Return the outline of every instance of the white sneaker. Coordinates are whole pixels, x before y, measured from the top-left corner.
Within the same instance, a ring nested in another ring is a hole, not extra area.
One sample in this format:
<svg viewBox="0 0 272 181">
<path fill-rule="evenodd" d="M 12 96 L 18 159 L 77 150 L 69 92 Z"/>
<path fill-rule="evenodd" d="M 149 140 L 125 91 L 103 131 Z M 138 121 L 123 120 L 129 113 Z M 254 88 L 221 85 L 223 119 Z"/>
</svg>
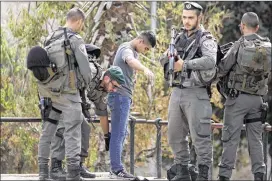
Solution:
<svg viewBox="0 0 272 181">
<path fill-rule="evenodd" d="M 122 171 L 116 171 L 118 172 L 112 171 L 110 173 L 110 178 L 113 179 L 126 179 L 129 178 L 127 179 L 131 178 L 135 178 L 135 176 L 131 175 L 133 174 L 128 173 L 124 170 L 120 170 Z"/>
</svg>

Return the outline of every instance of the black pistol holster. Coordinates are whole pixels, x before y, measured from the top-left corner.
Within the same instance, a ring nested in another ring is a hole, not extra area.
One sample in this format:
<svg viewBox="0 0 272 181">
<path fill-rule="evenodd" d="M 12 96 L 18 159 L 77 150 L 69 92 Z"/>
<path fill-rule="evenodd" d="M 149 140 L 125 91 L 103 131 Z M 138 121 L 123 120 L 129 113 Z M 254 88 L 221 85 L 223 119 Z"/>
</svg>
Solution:
<svg viewBox="0 0 272 181">
<path fill-rule="evenodd" d="M 43 121 L 47 121 L 49 117 L 50 113 L 50 112 L 52 109 L 52 103 L 51 98 L 47 97 L 43 97 L 40 99 L 39 106 L 41 114 L 41 117 Z"/>
<path fill-rule="evenodd" d="M 262 123 L 263 125 L 266 121 L 267 116 L 268 112 L 268 107 L 269 109 L 268 104 L 268 102 L 263 102 L 261 106 L 261 117 Z"/>
</svg>

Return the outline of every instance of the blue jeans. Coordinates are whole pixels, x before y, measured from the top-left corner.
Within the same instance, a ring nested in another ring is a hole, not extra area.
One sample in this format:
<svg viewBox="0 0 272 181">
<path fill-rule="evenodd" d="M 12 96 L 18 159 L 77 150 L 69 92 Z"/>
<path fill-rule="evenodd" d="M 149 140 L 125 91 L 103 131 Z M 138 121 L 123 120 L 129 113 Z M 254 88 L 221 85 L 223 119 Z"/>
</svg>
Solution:
<svg viewBox="0 0 272 181">
<path fill-rule="evenodd" d="M 121 155 L 123 148 L 123 143 L 125 139 L 126 135 L 127 126 L 131 103 L 131 98 L 126 96 L 122 96 L 121 94 L 117 93 L 110 93 L 108 96 L 108 105 L 110 109 L 111 113 L 111 131 L 110 150 L 109 148 L 110 154 L 110 158 L 111 170 L 114 171 L 119 171 L 123 169 L 124 169 L 123 165 L 121 161 Z"/>
</svg>

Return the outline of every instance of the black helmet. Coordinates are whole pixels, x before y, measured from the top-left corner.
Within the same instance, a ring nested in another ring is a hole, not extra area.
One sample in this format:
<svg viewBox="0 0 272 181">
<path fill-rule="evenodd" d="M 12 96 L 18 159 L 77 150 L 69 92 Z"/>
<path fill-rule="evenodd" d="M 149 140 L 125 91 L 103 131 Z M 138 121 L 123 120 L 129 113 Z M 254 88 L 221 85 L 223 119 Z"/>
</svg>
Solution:
<svg viewBox="0 0 272 181">
<path fill-rule="evenodd" d="M 101 52 L 100 48 L 95 45 L 91 44 L 85 44 L 86 50 L 88 55 L 91 55 L 96 57 L 97 58 L 100 56 Z"/>
</svg>

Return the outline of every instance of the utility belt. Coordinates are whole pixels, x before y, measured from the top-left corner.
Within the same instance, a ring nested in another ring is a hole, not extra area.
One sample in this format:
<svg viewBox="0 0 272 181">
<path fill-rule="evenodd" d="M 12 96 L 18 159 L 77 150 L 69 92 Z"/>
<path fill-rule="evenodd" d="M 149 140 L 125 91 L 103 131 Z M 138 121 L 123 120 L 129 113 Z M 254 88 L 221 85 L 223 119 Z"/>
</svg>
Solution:
<svg viewBox="0 0 272 181">
<path fill-rule="evenodd" d="M 257 122 L 262 122 L 262 124 L 265 124 L 268 112 L 268 104 L 267 102 L 263 102 L 260 108 L 261 112 L 261 117 L 259 118 L 246 119 L 244 120 L 244 124 L 252 123 Z"/>
<path fill-rule="evenodd" d="M 264 124 L 266 121 L 268 110 L 268 104 L 267 102 L 263 102 L 260 108 L 261 112 L 261 117 L 257 118 L 250 119 L 246 119 L 244 120 L 244 124 L 252 123 L 261 121 Z M 230 88 L 227 95 L 232 98 L 237 98 L 240 94 L 255 95 L 257 94 L 246 93 L 248 92 L 239 91 L 235 89 L 232 88 L 231 90 Z"/>
<path fill-rule="evenodd" d="M 177 84 L 176 86 L 175 84 L 171 87 L 176 87 L 180 89 L 191 88 L 205 88 L 210 99 L 212 96 L 212 94 L 210 86 L 206 86 L 194 87 L 186 87 L 181 84 Z"/>
<path fill-rule="evenodd" d="M 50 97 L 43 97 L 40 99 L 39 106 L 42 120 L 44 121 L 48 121 L 54 124 L 58 124 L 58 121 L 60 120 L 56 120 L 49 118 L 49 116 L 51 111 L 55 111 L 56 113 L 61 114 L 62 112 L 63 111 L 59 110 L 52 106 L 52 101 Z"/>
<path fill-rule="evenodd" d="M 192 87 L 186 87 L 181 84 L 173 84 L 174 85 L 171 87 L 176 87 L 180 89 L 190 88 L 194 88 Z M 199 87 L 194 87 L 197 88 L 206 88 L 206 86 L 201 86 Z"/>
</svg>

